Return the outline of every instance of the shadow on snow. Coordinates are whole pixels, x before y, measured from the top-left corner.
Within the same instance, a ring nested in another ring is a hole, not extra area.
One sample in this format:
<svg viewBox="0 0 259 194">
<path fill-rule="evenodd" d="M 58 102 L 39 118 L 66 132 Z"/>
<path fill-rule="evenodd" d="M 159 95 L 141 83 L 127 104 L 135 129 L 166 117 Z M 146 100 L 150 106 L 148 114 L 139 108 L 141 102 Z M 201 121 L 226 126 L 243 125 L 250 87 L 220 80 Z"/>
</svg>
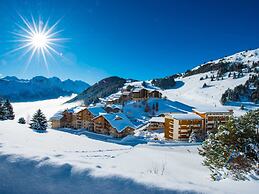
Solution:
<svg viewBox="0 0 259 194">
<path fill-rule="evenodd" d="M 15 160 L 9 155 L 0 155 L 0 193 L 11 194 L 19 193 L 20 194 L 55 194 L 78 193 L 76 194 L 85 193 L 83 194 L 92 193 L 108 194 L 125 193 L 123 194 L 138 193 L 143 194 L 147 193 L 151 194 L 160 193 L 164 194 L 175 193 L 195 193 L 192 191 L 182 191 L 162 189 L 157 187 L 149 186 L 137 183 L 133 180 L 119 177 L 95 177 L 90 175 L 91 171 L 75 172 L 70 164 L 65 164 L 60 166 L 56 166 L 48 164 L 44 165 L 40 165 L 41 162 L 50 159 L 47 157 L 39 161 L 22 158 L 16 158 Z"/>
</svg>

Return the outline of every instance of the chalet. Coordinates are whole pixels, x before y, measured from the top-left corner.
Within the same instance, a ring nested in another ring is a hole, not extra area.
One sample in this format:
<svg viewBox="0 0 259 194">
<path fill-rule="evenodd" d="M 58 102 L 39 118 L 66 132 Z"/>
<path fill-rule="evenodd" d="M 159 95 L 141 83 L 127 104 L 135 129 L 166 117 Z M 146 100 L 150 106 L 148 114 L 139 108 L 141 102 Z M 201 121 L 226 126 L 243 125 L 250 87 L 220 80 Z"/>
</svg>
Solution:
<svg viewBox="0 0 259 194">
<path fill-rule="evenodd" d="M 132 100 L 138 101 L 141 100 L 145 100 L 149 98 L 161 98 L 162 96 L 162 95 L 159 91 L 151 89 L 148 89 L 139 87 L 137 88 L 133 88 L 132 93 L 131 91 L 131 96 Z"/>
<path fill-rule="evenodd" d="M 64 122 L 63 111 L 60 111 L 56 113 L 50 118 L 51 126 L 53 129 L 60 128 L 62 128 L 64 126 Z"/>
<path fill-rule="evenodd" d="M 63 113 L 62 112 L 63 116 L 61 123 L 61 127 L 64 128 L 74 128 L 75 124 L 75 116 L 73 114 L 73 109 L 69 109 L 65 110 Z"/>
<path fill-rule="evenodd" d="M 101 98 L 99 99 L 107 105 L 110 104 L 108 105 L 116 104 L 120 103 L 121 94 L 119 93 L 114 93 L 116 94 L 111 94 L 111 95 L 105 98 Z"/>
<path fill-rule="evenodd" d="M 149 124 L 147 128 L 149 130 L 153 130 L 164 129 L 165 119 L 164 117 L 153 117 L 149 120 Z"/>
<path fill-rule="evenodd" d="M 122 105 L 124 102 L 130 101 L 128 100 L 131 100 L 131 92 L 129 91 L 122 91 L 121 95 L 119 99 L 119 101 Z"/>
<path fill-rule="evenodd" d="M 192 131 L 196 131 L 200 132 L 204 129 L 202 129 L 202 124 L 203 118 L 200 116 L 194 113 L 190 113 L 186 114 L 171 114 L 170 116 L 166 116 L 165 119 L 165 131 L 164 129 L 165 134 L 165 138 L 169 139 L 178 140 L 188 140 L 189 137 Z"/>
<path fill-rule="evenodd" d="M 77 113 L 77 123 L 78 123 L 77 127 L 84 128 L 89 130 L 93 130 L 93 118 L 102 114 L 106 113 L 106 112 L 102 107 L 96 106 L 92 106 L 94 107 L 86 107 L 78 112 Z"/>
<path fill-rule="evenodd" d="M 122 106 L 121 105 L 117 105 L 113 104 L 111 105 L 109 104 L 105 106 L 104 109 L 107 113 L 115 113 L 122 112 Z"/>
<path fill-rule="evenodd" d="M 162 98 L 162 93 L 158 92 L 160 91 L 155 90 L 151 90 L 150 92 L 149 90 L 148 97 L 151 98 Z"/>
<path fill-rule="evenodd" d="M 222 124 L 226 123 L 233 114 L 233 112 L 232 110 L 228 110 L 221 108 L 214 108 L 212 109 L 194 109 L 193 112 L 198 115 L 201 116 L 204 120 L 203 125 L 203 129 L 204 127 L 205 131 L 216 130 L 220 124 Z"/>
<path fill-rule="evenodd" d="M 121 138 L 134 133 L 135 127 L 129 119 L 122 113 L 106 113 L 108 114 L 103 114 L 98 116 L 93 119 L 94 125 L 94 132 L 104 134 L 113 136 L 119 138 Z"/>
<path fill-rule="evenodd" d="M 138 101 L 147 99 L 148 97 L 148 90 L 144 88 L 135 88 L 133 89 L 131 95 L 132 93 L 132 100 Z"/>
</svg>

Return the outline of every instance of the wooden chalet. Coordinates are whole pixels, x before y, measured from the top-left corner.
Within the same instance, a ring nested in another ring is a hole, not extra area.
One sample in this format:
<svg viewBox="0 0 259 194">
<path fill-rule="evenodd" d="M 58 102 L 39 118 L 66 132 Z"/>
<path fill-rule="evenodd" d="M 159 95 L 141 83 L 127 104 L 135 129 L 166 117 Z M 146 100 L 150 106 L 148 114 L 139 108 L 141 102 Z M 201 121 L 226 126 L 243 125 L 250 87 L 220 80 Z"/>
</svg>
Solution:
<svg viewBox="0 0 259 194">
<path fill-rule="evenodd" d="M 134 133 L 135 127 L 129 119 L 122 113 L 109 113 L 101 115 L 100 115 L 96 117 L 93 119 L 94 125 L 94 132 L 103 134 L 110 135 L 114 137 L 121 138 Z"/>
</svg>

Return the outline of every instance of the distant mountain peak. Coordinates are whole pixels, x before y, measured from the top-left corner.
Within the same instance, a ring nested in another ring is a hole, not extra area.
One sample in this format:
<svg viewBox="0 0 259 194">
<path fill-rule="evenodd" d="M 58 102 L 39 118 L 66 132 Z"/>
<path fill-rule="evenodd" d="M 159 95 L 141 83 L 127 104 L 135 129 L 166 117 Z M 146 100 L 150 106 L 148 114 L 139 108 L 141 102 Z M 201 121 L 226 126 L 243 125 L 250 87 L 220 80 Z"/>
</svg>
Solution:
<svg viewBox="0 0 259 194">
<path fill-rule="evenodd" d="M 0 97 L 7 98 L 13 101 L 31 101 L 47 99 L 56 98 L 60 96 L 67 96 L 73 93 L 80 93 L 90 86 L 88 84 L 82 81 L 62 81 L 57 77 L 47 78 L 43 76 L 36 76 L 29 80 L 20 79 L 14 76 L 6 76 L 0 80 Z"/>
</svg>

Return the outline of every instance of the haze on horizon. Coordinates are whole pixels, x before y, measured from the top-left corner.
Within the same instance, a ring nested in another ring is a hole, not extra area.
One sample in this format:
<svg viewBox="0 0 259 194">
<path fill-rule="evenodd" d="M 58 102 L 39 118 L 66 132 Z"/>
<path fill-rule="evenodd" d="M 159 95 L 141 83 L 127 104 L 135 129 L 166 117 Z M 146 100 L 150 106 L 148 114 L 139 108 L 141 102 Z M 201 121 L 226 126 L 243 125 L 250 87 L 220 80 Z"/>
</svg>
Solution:
<svg viewBox="0 0 259 194">
<path fill-rule="evenodd" d="M 169 75 L 187 70 L 212 59 L 220 58 L 243 50 L 259 48 L 259 41 L 258 37 L 259 29 L 257 22 L 259 15 L 259 2 L 255 0 L 206 1 L 202 0 L 193 1 L 189 0 L 178 1 L 174 0 L 138 0 L 113 0 L 109 1 L 101 0 L 76 1 L 26 0 L 2 0 L 0 6 L 0 22 L 1 26 L 0 37 L 0 76 L 12 75 L 22 78 L 30 78 L 37 75 L 49 76 L 55 76 L 65 79 L 83 80 L 91 84 L 105 77 L 113 75 L 129 78 L 144 80 Z M 17 43 L 13 42 L 14 36 L 13 32 L 18 32 L 16 23 L 21 24 L 20 13 L 24 18 L 36 17 L 46 21 L 49 17 L 50 25 L 62 17 L 61 21 L 57 26 L 57 30 L 63 30 L 57 35 L 69 39 L 56 48 L 61 55 L 48 60 L 49 72 L 40 59 L 36 57 L 25 71 L 26 57 L 21 57 L 22 51 L 10 54 L 5 54 L 17 47 Z"/>
</svg>

